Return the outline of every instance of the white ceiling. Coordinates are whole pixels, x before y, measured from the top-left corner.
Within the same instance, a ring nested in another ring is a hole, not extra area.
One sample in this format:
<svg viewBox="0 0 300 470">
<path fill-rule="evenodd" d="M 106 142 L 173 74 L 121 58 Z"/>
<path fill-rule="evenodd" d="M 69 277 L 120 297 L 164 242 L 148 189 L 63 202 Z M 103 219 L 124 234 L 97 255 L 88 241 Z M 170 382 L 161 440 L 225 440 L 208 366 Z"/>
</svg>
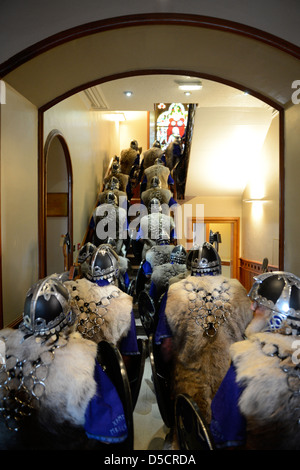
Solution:
<svg viewBox="0 0 300 470">
<path fill-rule="evenodd" d="M 145 75 L 126 78 L 103 83 L 80 93 L 86 104 L 91 109 L 110 112 L 147 111 L 154 111 L 154 103 L 166 102 L 198 103 L 196 115 L 186 188 L 186 196 L 227 196 L 241 197 L 246 186 L 250 170 L 253 165 L 254 157 L 259 154 L 270 125 L 272 118 L 276 111 L 264 102 L 238 89 L 211 80 L 201 79 L 202 89 L 198 91 L 193 91 L 189 97 L 185 96 L 184 92 L 178 89 L 178 81 L 194 81 L 200 79 L 188 77 L 171 75 Z M 124 92 L 129 90 L 133 92 L 131 97 L 125 96 Z"/>
<path fill-rule="evenodd" d="M 213 81 L 205 79 L 200 79 L 202 83 L 202 89 L 198 91 L 193 91 L 189 97 L 185 96 L 184 92 L 178 89 L 178 81 L 191 81 L 200 80 L 197 78 L 189 77 L 178 75 L 143 75 L 109 81 L 80 93 L 88 105 L 95 109 L 113 111 L 154 111 L 154 103 L 165 102 L 197 103 L 201 107 L 252 107 L 269 109 L 268 105 L 255 97 L 245 93 L 241 90 Z M 129 90 L 133 93 L 131 97 L 125 96 L 124 92 Z"/>
</svg>

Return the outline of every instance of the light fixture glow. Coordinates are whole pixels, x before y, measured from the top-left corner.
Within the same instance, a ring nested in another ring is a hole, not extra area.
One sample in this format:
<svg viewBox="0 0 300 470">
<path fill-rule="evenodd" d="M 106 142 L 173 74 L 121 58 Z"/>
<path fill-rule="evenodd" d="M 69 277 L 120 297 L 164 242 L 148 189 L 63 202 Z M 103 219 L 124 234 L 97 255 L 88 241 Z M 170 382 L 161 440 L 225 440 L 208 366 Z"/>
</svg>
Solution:
<svg viewBox="0 0 300 470">
<path fill-rule="evenodd" d="M 179 84 L 179 89 L 185 91 L 193 91 L 202 89 L 202 84 L 194 83 L 181 83 L 183 84 Z"/>
<path fill-rule="evenodd" d="M 128 97 L 132 96 L 133 93 L 130 91 L 124 91 L 124 94 Z"/>
<path fill-rule="evenodd" d="M 105 119 L 109 121 L 119 122 L 127 120 L 124 114 L 125 113 L 121 113 L 118 112 L 114 113 L 109 113 L 104 115 Z"/>
</svg>

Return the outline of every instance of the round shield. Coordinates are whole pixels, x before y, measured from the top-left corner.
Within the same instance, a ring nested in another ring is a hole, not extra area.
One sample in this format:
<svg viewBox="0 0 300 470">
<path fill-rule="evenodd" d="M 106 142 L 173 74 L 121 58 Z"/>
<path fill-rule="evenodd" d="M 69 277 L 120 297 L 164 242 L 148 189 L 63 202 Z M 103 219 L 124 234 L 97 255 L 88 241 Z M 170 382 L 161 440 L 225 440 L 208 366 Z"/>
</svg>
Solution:
<svg viewBox="0 0 300 470">
<path fill-rule="evenodd" d="M 156 322 L 156 315 L 155 305 L 153 300 L 146 291 L 142 291 L 139 295 L 138 300 L 138 305 L 139 315 L 146 334 L 148 337 L 155 332 Z"/>
</svg>

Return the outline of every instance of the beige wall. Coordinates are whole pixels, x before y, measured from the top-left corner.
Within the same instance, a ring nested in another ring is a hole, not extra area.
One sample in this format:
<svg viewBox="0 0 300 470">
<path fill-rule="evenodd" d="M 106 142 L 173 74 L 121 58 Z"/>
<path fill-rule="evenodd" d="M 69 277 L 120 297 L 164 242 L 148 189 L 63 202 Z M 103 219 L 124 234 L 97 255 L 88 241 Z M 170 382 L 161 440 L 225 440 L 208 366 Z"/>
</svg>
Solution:
<svg viewBox="0 0 300 470">
<path fill-rule="evenodd" d="M 300 197 L 300 169 L 299 146 L 300 112 L 300 104 L 289 107 L 285 114 L 285 147 L 286 151 L 285 168 L 285 208 L 284 261 L 285 270 L 295 273 L 298 276 L 300 276 L 300 246 L 299 242 L 300 224 L 300 209 L 299 205 Z"/>
<path fill-rule="evenodd" d="M 237 217 L 241 218 L 241 201 L 239 197 L 194 197 L 180 205 L 178 220 L 181 228 L 177 230 L 178 243 L 183 244 L 188 250 L 193 245 L 186 240 L 192 236 L 190 232 L 191 222 L 192 217 L 227 217 Z"/>
<path fill-rule="evenodd" d="M 120 134 L 119 145 L 120 151 L 129 147 L 131 140 L 137 140 L 139 147 L 142 147 L 142 151 L 148 150 L 148 129 L 147 125 L 148 117 L 148 113 L 145 111 L 137 112 L 132 111 L 130 112 L 125 112 L 124 114 L 127 120 L 120 122 Z"/>
<path fill-rule="evenodd" d="M 119 138 L 117 124 L 106 119 L 105 113 L 94 111 L 89 111 L 79 96 L 74 95 L 45 112 L 44 123 L 44 140 L 53 129 L 59 130 L 63 134 L 68 146 L 71 158 L 73 174 L 73 242 L 77 248 L 77 244 L 82 242 L 87 229 L 90 216 L 95 206 L 97 195 L 102 186 L 103 176 L 107 169 L 110 160 L 119 150 Z M 77 249 L 74 253 L 74 261 L 78 253 Z"/>
<path fill-rule="evenodd" d="M 38 242 L 37 169 L 37 110 L 34 106 L 7 85 L 6 90 L 6 104 L 1 104 L 1 201 L 2 273 L 6 274 L 2 276 L 3 298 L 3 322 L 5 326 L 11 322 L 22 313 L 26 293 L 29 288 L 38 278 Z"/>
<path fill-rule="evenodd" d="M 279 234 L 279 116 L 277 115 L 273 120 L 258 159 L 254 159 L 253 171 L 243 195 L 242 228 L 243 226 L 242 245 L 241 256 L 246 259 L 261 262 L 267 256 L 270 265 L 278 266 Z M 265 199 L 265 202 L 244 202 L 250 199 Z"/>
</svg>

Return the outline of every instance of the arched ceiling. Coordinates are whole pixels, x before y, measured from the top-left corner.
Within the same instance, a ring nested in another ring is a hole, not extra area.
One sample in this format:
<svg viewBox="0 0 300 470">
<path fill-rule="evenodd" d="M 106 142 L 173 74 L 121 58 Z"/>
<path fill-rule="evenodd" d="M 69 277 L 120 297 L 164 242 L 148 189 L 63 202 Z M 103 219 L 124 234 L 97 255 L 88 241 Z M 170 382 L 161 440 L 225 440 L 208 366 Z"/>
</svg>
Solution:
<svg viewBox="0 0 300 470">
<path fill-rule="evenodd" d="M 63 98 L 87 87 L 113 79 L 136 75 L 143 75 L 151 73 L 179 73 L 211 79 L 235 86 L 241 89 L 248 89 L 255 95 L 280 108 L 289 105 L 292 92 L 291 83 L 300 76 L 300 61 L 295 56 L 261 41 L 229 31 L 179 24 L 140 24 L 134 26 L 110 29 L 68 41 L 37 55 L 9 72 L 2 78 L 11 86 L 39 108 L 46 108 Z"/>
</svg>

